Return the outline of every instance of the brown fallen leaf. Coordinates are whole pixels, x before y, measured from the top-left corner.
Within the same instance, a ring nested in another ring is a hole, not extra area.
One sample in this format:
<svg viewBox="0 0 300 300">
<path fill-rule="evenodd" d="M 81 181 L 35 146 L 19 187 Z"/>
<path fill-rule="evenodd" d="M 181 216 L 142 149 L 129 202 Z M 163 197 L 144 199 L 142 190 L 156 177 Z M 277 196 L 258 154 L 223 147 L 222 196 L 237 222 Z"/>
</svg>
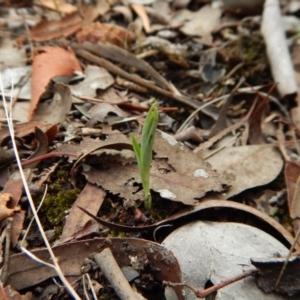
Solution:
<svg viewBox="0 0 300 300">
<path fill-rule="evenodd" d="M 15 136 L 19 137 L 23 137 L 35 131 L 35 127 L 38 127 L 44 131 L 47 131 L 50 127 L 51 129 L 52 124 L 49 124 L 44 122 L 30 121 L 32 122 L 19 123 L 15 124 L 14 127 L 15 132 Z M 7 137 L 10 137 L 10 134 L 8 128 L 1 128 L 0 131 L 0 141 Z"/>
<path fill-rule="evenodd" d="M 1 192 L 0 195 L 0 222 L 1 222 L 8 218 L 13 216 L 15 212 L 19 212 L 20 210 L 20 208 L 14 208 L 12 209 L 7 207 L 7 204 L 10 199 L 11 195 L 10 194 Z"/>
<path fill-rule="evenodd" d="M 69 14 L 74 12 L 78 9 L 75 6 L 68 3 L 67 4 L 65 0 L 54 0 L 56 1 L 50 0 L 41 0 L 40 3 L 40 5 L 52 10 L 57 10 L 61 13 L 69 13 Z"/>
<path fill-rule="evenodd" d="M 234 176 L 227 176 L 226 172 L 217 173 L 196 154 L 189 150 L 182 144 L 176 141 L 173 137 L 163 133 L 158 132 L 156 135 L 153 149 L 156 154 L 151 168 L 150 175 L 151 189 L 161 194 L 161 197 L 174 201 L 182 202 L 187 205 L 193 205 L 197 203 L 200 198 L 210 191 L 221 192 L 234 178 Z M 96 184 L 113 193 L 118 194 L 122 197 L 134 200 L 143 199 L 143 194 L 141 191 L 137 192 L 138 188 L 134 183 L 140 184 L 140 175 L 136 164 L 128 165 L 124 165 L 123 154 L 111 156 L 110 161 L 101 157 L 91 157 L 86 163 L 90 165 L 84 169 L 83 173 L 89 182 Z M 105 166 L 105 170 L 99 166 Z"/>
<path fill-rule="evenodd" d="M 13 149 L 5 149 L 1 147 L 0 148 L 0 165 L 3 165 L 8 163 L 9 162 L 13 161 L 15 158 L 15 154 Z"/>
<path fill-rule="evenodd" d="M 148 15 L 145 9 L 144 5 L 140 4 L 133 4 L 135 3 L 131 4 L 132 9 L 134 10 L 137 15 L 141 18 L 145 32 L 148 33 L 149 33 L 151 29 L 150 20 Z"/>
<path fill-rule="evenodd" d="M 93 152 L 99 148 L 103 147 L 106 145 L 108 145 L 116 143 L 127 143 L 128 147 L 132 146 L 128 138 L 124 135 L 116 131 L 115 134 L 108 135 L 106 140 L 104 141 L 99 139 L 95 139 L 88 137 L 83 137 L 82 143 L 78 145 L 72 144 L 64 144 L 60 146 L 54 151 L 53 152 L 69 153 L 73 153 L 78 157 L 82 156 L 83 154 L 86 155 Z M 76 157 L 70 156 L 68 161 L 73 162 L 76 158 Z"/>
<path fill-rule="evenodd" d="M 7 286 L 4 288 L 0 287 L 0 293 L 1 299 L 10 300 L 29 300 L 33 298 L 32 292 L 28 292 L 24 295 L 19 294 L 17 291 L 13 290 L 11 286 Z"/>
<path fill-rule="evenodd" d="M 78 32 L 76 36 L 79 43 L 89 42 L 94 43 L 100 42 L 113 44 L 122 48 L 127 49 L 129 48 L 135 39 L 135 35 L 134 33 L 123 28 L 119 26 L 111 24 L 97 22 L 84 27 L 81 31 Z"/>
<path fill-rule="evenodd" d="M 219 24 L 222 11 L 218 8 L 214 8 L 210 5 L 206 5 L 196 12 L 194 13 L 190 13 L 188 21 L 184 23 L 184 24 L 180 29 L 181 32 L 189 36 L 201 36 L 201 42 L 208 44 L 212 44 L 212 38 L 211 34 L 214 28 Z"/>
<path fill-rule="evenodd" d="M 288 247 L 293 244 L 294 238 L 290 232 L 288 231 L 280 224 L 272 218 L 259 210 L 247 205 L 232 201 L 226 200 L 207 200 L 209 201 L 204 201 L 192 207 L 189 207 L 163 220 L 150 225 L 138 226 L 129 226 L 110 222 L 103 219 L 95 216 L 80 206 L 79 208 L 102 225 L 112 229 L 124 232 L 139 232 L 153 230 L 167 224 L 171 224 L 176 221 L 183 220 L 193 220 L 197 219 L 196 214 L 202 211 L 214 209 L 219 209 L 234 210 L 240 213 L 246 213 L 251 215 L 255 219 L 259 220 L 256 227 L 265 231 L 266 227 L 263 225 L 267 225 L 274 230 L 267 232 L 275 238 Z M 295 249 L 299 251 L 300 247 L 299 243 L 295 244 Z"/>
<path fill-rule="evenodd" d="M 91 119 L 87 122 L 86 126 L 89 127 L 93 127 L 97 122 L 102 123 L 106 121 L 107 123 L 107 118 L 111 112 L 112 113 L 122 118 L 128 117 L 128 113 L 119 108 L 117 105 L 113 105 L 108 103 L 100 103 L 95 105 L 88 111 L 90 113 L 91 117 Z"/>
<path fill-rule="evenodd" d="M 68 86 L 62 83 L 56 83 L 54 86 L 54 94 L 53 99 L 38 104 L 35 114 L 33 117 L 35 121 L 45 121 L 53 124 L 57 123 L 58 124 L 64 122 L 66 115 L 70 111 L 72 103 L 72 97 L 71 92 Z"/>
<path fill-rule="evenodd" d="M 154 272 L 152 272 L 154 279 L 161 281 L 180 282 L 181 278 L 181 274 L 180 267 L 176 259 L 172 253 L 162 246 L 153 242 L 135 238 L 96 238 L 98 239 L 85 240 L 78 242 L 64 244 L 53 247 L 54 255 L 60 258 L 60 267 L 65 276 L 72 276 L 78 277 L 82 276 L 82 261 L 92 254 L 97 253 L 105 247 L 109 247 L 116 259 L 118 264 L 121 268 L 125 266 L 142 267 L 142 261 L 144 261 L 153 268 Z M 37 284 L 49 278 L 58 276 L 55 270 L 34 260 L 28 258 L 24 253 L 10 256 L 9 263 L 9 271 L 7 285 L 10 285 L 17 290 L 23 289 Z M 31 252 L 42 260 L 50 263 L 49 254 L 46 249 L 38 249 Z M 184 299 L 181 288 L 175 288 L 178 300 Z"/>
<path fill-rule="evenodd" d="M 32 77 L 32 82 L 31 86 L 32 94 L 30 105 L 29 116 L 30 121 L 33 117 L 34 112 L 39 102 L 40 98 L 43 94 L 48 84 L 51 79 L 57 76 L 72 76 L 75 71 L 81 71 L 81 67 L 79 62 L 74 54 L 72 50 L 55 47 L 46 46 L 44 47 L 40 47 L 36 49 L 33 60 Z"/>
<path fill-rule="evenodd" d="M 67 37 L 75 33 L 82 28 L 82 19 L 77 11 L 67 15 L 59 20 L 43 20 L 31 28 L 30 32 L 32 40 L 41 42 L 44 41 L 49 41 L 61 37 Z"/>
<path fill-rule="evenodd" d="M 184 129 L 175 135 L 174 137 L 177 141 L 184 142 L 190 140 L 200 143 L 204 142 L 203 141 L 203 137 L 202 137 L 206 132 L 206 136 L 208 136 L 208 132 L 209 131 L 198 128 L 195 127 L 195 126 L 191 126 Z"/>
<path fill-rule="evenodd" d="M 67 239 L 75 235 L 78 231 L 84 227 L 86 223 L 90 222 L 91 218 L 76 207 L 79 206 L 83 206 L 93 213 L 93 214 L 97 214 L 103 202 L 106 192 L 100 188 L 94 185 L 88 183 L 81 192 L 72 207 L 65 224 L 63 230 L 62 234 L 59 241 L 62 242 Z"/>
<path fill-rule="evenodd" d="M 3 190 L 4 193 L 10 196 L 9 208 L 14 210 L 18 212 L 18 214 L 14 214 L 11 227 L 11 242 L 14 247 L 17 244 L 20 234 L 23 228 L 23 224 L 25 217 L 25 211 L 19 209 L 18 204 L 21 197 L 23 193 L 23 183 L 19 171 L 16 171 L 10 175 L 10 177 L 6 183 Z M 25 169 L 24 172 L 25 177 L 28 181 L 28 179 L 31 174 L 31 169 Z M 0 207 L 0 211 L 2 210 Z"/>
<path fill-rule="evenodd" d="M 37 147 L 34 152 L 28 159 L 31 159 L 47 153 L 48 149 L 48 140 L 47 136 L 42 130 L 37 127 L 35 129 L 35 143 L 37 146 Z M 29 168 L 33 169 L 37 166 L 39 162 L 35 162 L 35 163 L 28 165 L 27 164 L 27 168 Z"/>
<path fill-rule="evenodd" d="M 73 95 L 76 96 L 93 97 L 93 98 L 97 97 L 97 91 L 101 90 L 106 91 L 115 82 L 113 77 L 106 69 L 91 65 L 89 65 L 85 68 L 84 73 L 85 76 L 84 80 L 76 84 L 69 85 Z"/>
<path fill-rule="evenodd" d="M 244 191 L 244 190 L 259 186 L 265 185 L 275 179 L 281 171 L 283 166 L 283 160 L 278 150 L 270 145 L 247 145 L 249 146 L 231 147 L 226 147 L 215 153 L 212 151 L 213 155 L 204 160 L 213 166 L 211 167 L 220 173 L 225 171 L 235 175 L 236 179 L 231 185 L 229 191 L 225 194 L 219 194 L 213 198 L 227 199 Z"/>
</svg>

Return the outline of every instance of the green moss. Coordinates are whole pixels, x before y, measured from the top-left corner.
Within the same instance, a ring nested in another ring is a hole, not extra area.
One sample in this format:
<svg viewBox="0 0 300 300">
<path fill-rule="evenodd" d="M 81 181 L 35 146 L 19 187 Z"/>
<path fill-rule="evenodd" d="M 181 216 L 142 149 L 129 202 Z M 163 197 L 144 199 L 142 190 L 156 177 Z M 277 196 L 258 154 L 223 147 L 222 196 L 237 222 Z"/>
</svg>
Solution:
<svg viewBox="0 0 300 300">
<path fill-rule="evenodd" d="M 70 209 L 77 198 L 80 191 L 77 189 L 71 189 L 69 190 L 61 191 L 56 194 L 57 195 L 52 195 L 46 196 L 42 209 L 50 223 L 54 225 L 59 225 L 62 221 L 68 210 Z"/>
<path fill-rule="evenodd" d="M 67 213 L 71 208 L 73 204 L 77 198 L 80 192 L 80 190 L 76 188 L 71 188 L 71 184 L 69 182 L 69 172 L 64 170 L 58 170 L 55 174 L 52 179 L 53 180 L 51 184 L 49 184 L 47 196 L 46 196 L 41 210 L 44 215 L 50 223 L 51 225 L 58 226 L 56 229 L 61 232 L 58 225 L 61 225 Z"/>
<path fill-rule="evenodd" d="M 111 230 L 111 236 L 114 237 L 121 238 L 125 237 L 125 233 L 124 232 L 120 232 L 116 230 Z"/>
</svg>

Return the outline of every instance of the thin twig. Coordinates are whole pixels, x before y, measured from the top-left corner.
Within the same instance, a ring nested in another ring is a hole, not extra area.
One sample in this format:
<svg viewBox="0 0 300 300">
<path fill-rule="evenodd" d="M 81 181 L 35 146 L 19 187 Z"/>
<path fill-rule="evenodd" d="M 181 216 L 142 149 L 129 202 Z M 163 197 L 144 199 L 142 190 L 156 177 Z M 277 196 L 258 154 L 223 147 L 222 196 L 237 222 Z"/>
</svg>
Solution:
<svg viewBox="0 0 300 300">
<path fill-rule="evenodd" d="M 13 217 L 7 219 L 6 229 L 5 242 L 5 252 L 3 262 L 3 266 L 1 272 L 1 281 L 5 284 L 8 277 L 8 266 L 10 249 L 11 241 L 11 230 Z"/>
<path fill-rule="evenodd" d="M 228 279 L 226 279 L 215 285 L 204 290 L 197 291 L 196 293 L 197 297 L 201 298 L 205 298 L 208 295 L 226 286 L 243 279 L 249 277 L 249 276 L 253 276 L 257 273 L 257 269 L 250 269 L 250 270 L 243 272 L 245 273 L 240 274 Z"/>
<path fill-rule="evenodd" d="M 187 105 L 194 108 L 198 108 L 200 102 L 198 103 L 192 99 L 181 95 L 176 95 L 169 91 L 163 89 L 159 87 L 152 83 L 143 79 L 139 76 L 134 74 L 129 74 L 124 70 L 105 59 L 92 54 L 88 51 L 84 50 L 78 45 L 72 45 L 72 49 L 74 50 L 76 54 L 85 59 L 89 61 L 97 64 L 102 67 L 106 69 L 110 72 L 121 77 L 148 88 L 153 91 Z"/>
<path fill-rule="evenodd" d="M 30 221 L 24 234 L 22 240 L 20 244 L 22 247 L 24 244 L 24 242 L 29 232 L 33 222 L 34 222 L 34 218 L 33 217 Z M 40 203 L 37 209 L 37 212 L 39 212 L 40 208 L 41 208 L 46 196 L 48 188 L 48 185 L 46 185 L 44 193 L 41 201 L 40 202 Z"/>
<path fill-rule="evenodd" d="M 224 280 L 217 284 L 206 289 L 202 290 L 198 290 L 191 286 L 187 284 L 181 283 L 164 282 L 164 285 L 175 287 L 179 286 L 180 287 L 186 287 L 193 291 L 197 297 L 201 298 L 205 298 L 206 297 L 210 294 L 226 286 L 250 276 L 254 276 L 257 272 L 257 269 L 251 269 L 247 271 L 246 271 L 241 274 L 232 277 Z"/>
<path fill-rule="evenodd" d="M 283 265 L 277 280 L 275 284 L 274 288 L 276 291 L 277 286 L 278 286 L 283 275 L 287 265 L 290 257 L 297 242 L 300 236 L 300 228 L 299 228 L 292 245 L 291 246 L 288 254 Z"/>
</svg>

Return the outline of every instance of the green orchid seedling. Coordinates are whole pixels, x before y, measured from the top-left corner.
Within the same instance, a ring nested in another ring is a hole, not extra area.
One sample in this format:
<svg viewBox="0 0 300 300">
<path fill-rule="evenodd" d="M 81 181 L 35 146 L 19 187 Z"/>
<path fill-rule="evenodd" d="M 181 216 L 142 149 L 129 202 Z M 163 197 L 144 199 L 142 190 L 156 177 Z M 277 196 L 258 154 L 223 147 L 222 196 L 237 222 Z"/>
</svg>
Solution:
<svg viewBox="0 0 300 300">
<path fill-rule="evenodd" d="M 150 171 L 152 159 L 152 151 L 155 134 L 156 129 L 158 121 L 159 115 L 157 108 L 157 103 L 154 103 L 151 107 L 148 113 L 143 126 L 141 138 L 141 144 L 139 145 L 134 135 L 131 135 L 131 139 L 136 158 L 137 159 L 138 167 L 144 191 L 145 199 L 145 209 L 151 210 L 152 203 L 152 199 L 150 191 Z"/>
</svg>

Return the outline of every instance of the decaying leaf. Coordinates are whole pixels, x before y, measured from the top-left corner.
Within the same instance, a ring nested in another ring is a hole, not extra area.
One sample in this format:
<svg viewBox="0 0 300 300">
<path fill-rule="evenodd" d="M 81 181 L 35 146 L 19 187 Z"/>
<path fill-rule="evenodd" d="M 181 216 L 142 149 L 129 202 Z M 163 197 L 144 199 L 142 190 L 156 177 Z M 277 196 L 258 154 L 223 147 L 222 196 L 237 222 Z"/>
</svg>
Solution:
<svg viewBox="0 0 300 300">
<path fill-rule="evenodd" d="M 118 106 L 106 103 L 101 103 L 94 105 L 89 111 L 91 118 L 89 122 L 88 121 L 88 126 L 93 127 L 97 122 L 101 122 L 102 123 L 106 121 L 109 114 L 112 113 L 120 117 L 124 118 L 128 116 L 128 113 L 127 113 L 118 107 Z"/>
<path fill-rule="evenodd" d="M 141 4 L 131 4 L 132 9 L 136 12 L 137 15 L 141 18 L 145 32 L 148 33 L 149 33 L 151 28 L 149 16 L 148 16 L 144 6 Z"/>
<path fill-rule="evenodd" d="M 174 231 L 164 240 L 162 244 L 176 255 L 182 270 L 182 280 L 198 290 L 204 288 L 208 282 L 216 284 L 225 279 L 242 273 L 252 267 L 250 261 L 250 257 L 256 257 L 260 258 L 273 257 L 275 252 L 284 255 L 288 253 L 288 249 L 275 239 L 264 232 L 251 226 L 237 223 L 223 223 L 196 221 L 180 227 Z M 221 300 L 230 299 L 242 299 L 246 300 L 259 299 L 263 300 L 284 299 L 288 299 L 279 295 L 273 294 L 265 294 L 257 287 L 254 278 L 249 278 L 236 282 L 219 290 L 216 297 Z M 197 298 L 188 291 L 189 299 L 193 300 Z"/>
<path fill-rule="evenodd" d="M 106 192 L 100 188 L 92 184 L 88 183 L 81 192 L 72 207 L 64 226 L 63 232 L 60 238 L 60 242 L 72 237 L 89 222 L 91 221 L 91 217 L 79 210 L 77 206 L 82 206 L 86 208 L 94 214 L 97 214 L 103 202 Z"/>
<path fill-rule="evenodd" d="M 3 299 L 8 300 L 27 300 L 32 299 L 33 295 L 32 296 L 32 292 L 28 292 L 24 295 L 18 293 L 17 291 L 13 290 L 11 286 L 6 286 L 5 288 L 1 287 L 0 290 L 0 294 Z"/>
<path fill-rule="evenodd" d="M 218 194 L 215 198 L 226 199 L 238 194 L 247 189 L 266 184 L 270 182 L 276 178 L 282 169 L 283 165 L 282 157 L 277 149 L 268 145 L 251 145 L 253 146 L 230 147 L 224 148 L 205 160 L 211 164 L 213 169 L 217 170 L 219 173 L 225 171 L 234 174 L 237 180 L 233 181 L 229 190 L 225 195 Z"/>
<path fill-rule="evenodd" d="M 97 66 L 89 66 L 85 69 L 84 73 L 85 77 L 83 81 L 77 84 L 73 85 L 68 85 L 71 90 L 73 95 L 78 96 L 92 97 L 96 97 L 97 95 L 97 91 L 98 89 L 103 90 L 105 90 L 114 83 L 114 79 L 110 73 L 105 69 Z"/>
<path fill-rule="evenodd" d="M 82 143 L 78 145 L 76 144 L 64 144 L 57 148 L 54 152 L 74 153 L 77 158 L 80 156 L 85 155 L 87 155 L 93 152 L 102 147 L 104 148 L 107 145 L 112 145 L 120 143 L 125 144 L 130 148 L 131 146 L 129 139 L 124 135 L 116 131 L 115 134 L 108 135 L 107 139 L 104 141 L 99 139 L 95 139 L 88 137 L 83 137 Z M 75 160 L 74 156 L 70 156 L 69 161 L 71 162 Z M 118 150 L 122 150 L 119 147 Z"/>
<path fill-rule="evenodd" d="M 50 128 L 51 128 L 52 124 L 49 124 L 44 122 L 30 121 L 32 122 L 19 123 L 15 124 L 14 128 L 15 132 L 15 136 L 19 137 L 23 137 L 34 132 L 35 131 L 35 127 L 39 127 L 41 130 L 46 131 Z M 8 128 L 1 128 L 0 131 L 0 141 L 1 141 L 5 138 L 9 137 L 10 136 Z"/>
<path fill-rule="evenodd" d="M 129 226 L 111 222 L 107 221 L 102 218 L 97 217 L 90 213 L 86 210 L 81 207 L 78 207 L 95 220 L 102 225 L 115 230 L 125 232 L 139 232 L 147 230 L 153 230 L 167 224 L 171 224 L 176 221 L 183 220 L 191 219 L 196 216 L 198 212 L 207 211 L 215 209 L 220 210 L 234 211 L 238 214 L 244 214 L 251 215 L 251 219 L 252 218 L 260 222 L 254 222 L 258 229 L 264 229 L 265 231 L 266 226 L 273 229 L 267 233 L 271 234 L 275 238 L 288 247 L 294 242 L 294 238 L 291 233 L 280 224 L 271 217 L 260 211 L 250 206 L 236 202 L 227 200 L 210 200 L 206 201 L 203 201 L 195 206 L 186 208 L 175 214 L 160 221 L 150 225 L 138 226 Z M 295 248 L 298 251 L 300 247 L 299 243 L 296 243 Z M 189 216 L 191 218 L 186 218 Z"/>
<path fill-rule="evenodd" d="M 72 97 L 71 92 L 68 86 L 62 83 L 56 83 L 54 86 L 55 93 L 53 99 L 38 104 L 35 115 L 33 117 L 35 121 L 43 121 L 48 122 L 53 124 L 58 123 L 58 124 L 63 123 L 68 112 L 70 111 L 72 103 Z"/>
<path fill-rule="evenodd" d="M 33 115 L 41 96 L 44 94 L 45 90 L 51 79 L 57 76 L 72 76 L 75 71 L 81 71 L 81 67 L 77 59 L 72 50 L 55 47 L 46 46 L 37 48 L 33 59 L 32 82 L 31 91 L 32 89 L 32 94 L 30 106 L 29 119 L 30 121 L 33 117 Z"/>
<path fill-rule="evenodd" d="M 119 26 L 113 24 L 103 23 L 93 23 L 83 28 L 80 32 L 77 33 L 77 39 L 79 43 L 89 42 L 94 43 L 100 42 L 113 44 L 122 48 L 127 48 L 131 45 L 135 38 L 135 34 Z"/>
<path fill-rule="evenodd" d="M 32 159 L 32 158 L 40 156 L 46 154 L 48 150 L 48 145 L 49 145 L 47 136 L 42 130 L 37 127 L 35 129 L 35 138 L 36 138 L 35 142 L 37 145 L 37 147 L 34 152 L 28 159 Z M 31 169 L 35 168 L 38 164 L 38 162 L 34 163 L 26 166 L 28 167 L 26 168 L 31 168 Z"/>
<path fill-rule="evenodd" d="M 13 216 L 15 212 L 21 211 L 19 210 L 21 209 L 17 208 L 12 209 L 7 207 L 7 204 L 10 199 L 10 194 L 1 192 L 0 195 L 0 222 L 1 222 L 8 218 Z"/>
<path fill-rule="evenodd" d="M 45 7 L 53 10 L 57 10 L 62 13 L 72 13 L 76 11 L 77 10 L 75 6 L 68 3 L 67 4 L 65 0 L 54 0 L 56 1 L 50 0 L 41 0 L 41 2 L 40 4 Z"/>
<path fill-rule="evenodd" d="M 159 193 L 164 198 L 181 202 L 188 205 L 193 205 L 208 192 L 213 191 L 218 192 L 223 191 L 225 186 L 230 184 L 235 176 L 229 176 L 225 173 L 217 173 L 196 154 L 189 150 L 182 144 L 178 142 L 172 137 L 163 133 L 157 133 L 154 142 L 154 146 L 155 158 L 151 168 L 150 175 L 151 189 Z M 96 184 L 113 193 L 119 194 L 121 197 L 134 200 L 143 199 L 143 193 L 137 192 L 138 188 L 135 184 L 140 182 L 139 173 L 136 165 L 121 165 L 118 156 L 115 155 L 111 157 L 111 161 L 104 160 L 94 158 L 90 166 L 86 166 L 83 173 L 90 182 Z M 97 164 L 105 166 L 103 168 L 94 166 Z"/>
<path fill-rule="evenodd" d="M 280 273 L 285 262 L 285 257 L 279 257 L 270 259 L 264 258 L 266 259 L 252 258 L 251 261 L 252 263 L 259 271 L 257 278 L 257 284 L 265 293 L 269 293 L 274 291 L 291 296 L 300 293 L 300 278 L 299 274 L 300 266 L 300 261 L 299 256 L 292 256 L 289 260 L 287 264 L 286 268 L 280 281 L 277 287 L 275 287 L 276 282 Z"/>
<path fill-rule="evenodd" d="M 212 30 L 216 27 L 219 21 L 221 14 L 221 10 L 217 8 L 213 8 L 209 5 L 203 7 L 199 10 L 191 15 L 189 21 L 185 22 L 183 26 L 179 29 L 185 34 L 191 36 L 201 36 L 201 41 L 207 44 L 211 44 L 212 40 L 211 34 Z"/>
<path fill-rule="evenodd" d="M 60 257 L 60 267 L 65 276 L 78 277 L 82 276 L 82 266 L 83 260 L 95 253 L 97 253 L 103 249 L 109 247 L 121 268 L 125 266 L 130 266 L 134 269 L 141 270 L 147 268 L 148 272 L 151 265 L 153 271 L 151 271 L 153 277 L 157 280 L 161 281 L 180 282 L 181 274 L 177 260 L 172 253 L 162 246 L 156 243 L 135 238 L 98 238 L 100 239 L 86 240 L 52 247 L 56 257 Z M 8 280 L 7 284 L 18 290 L 35 285 L 49 278 L 57 276 L 55 270 L 30 259 L 24 254 L 10 255 Z M 38 249 L 31 252 L 44 261 L 51 263 L 47 249 Z M 179 300 L 184 300 L 181 288 L 177 288 L 176 293 Z"/>
<path fill-rule="evenodd" d="M 0 52 L 0 63 L 1 67 L 5 68 L 6 67 L 16 67 L 25 66 L 26 64 L 26 51 L 23 47 L 23 49 L 19 49 L 14 46 L 14 43 L 12 39 L 6 38 L 2 38 L 1 40 L 0 47 L 1 45 Z"/>
<path fill-rule="evenodd" d="M 68 37 L 76 32 L 81 29 L 82 25 L 82 19 L 78 12 L 74 11 L 73 13 L 67 15 L 59 20 L 43 20 L 30 29 L 31 37 L 34 41 L 48 41 L 56 38 L 63 37 Z"/>
<path fill-rule="evenodd" d="M 23 193 L 23 183 L 19 171 L 15 171 L 15 172 L 11 174 L 9 178 L 4 187 L 3 191 L 5 194 L 10 196 L 10 200 L 9 204 L 10 208 L 15 208 L 14 210 L 18 212 L 18 214 L 14 214 L 11 226 L 11 242 L 14 247 L 17 243 L 22 230 L 25 217 L 25 211 L 19 209 L 18 205 Z M 27 181 L 30 177 L 31 173 L 31 169 L 24 169 L 24 175 Z M 0 214 L 2 210 L 0 207 Z"/>
</svg>

